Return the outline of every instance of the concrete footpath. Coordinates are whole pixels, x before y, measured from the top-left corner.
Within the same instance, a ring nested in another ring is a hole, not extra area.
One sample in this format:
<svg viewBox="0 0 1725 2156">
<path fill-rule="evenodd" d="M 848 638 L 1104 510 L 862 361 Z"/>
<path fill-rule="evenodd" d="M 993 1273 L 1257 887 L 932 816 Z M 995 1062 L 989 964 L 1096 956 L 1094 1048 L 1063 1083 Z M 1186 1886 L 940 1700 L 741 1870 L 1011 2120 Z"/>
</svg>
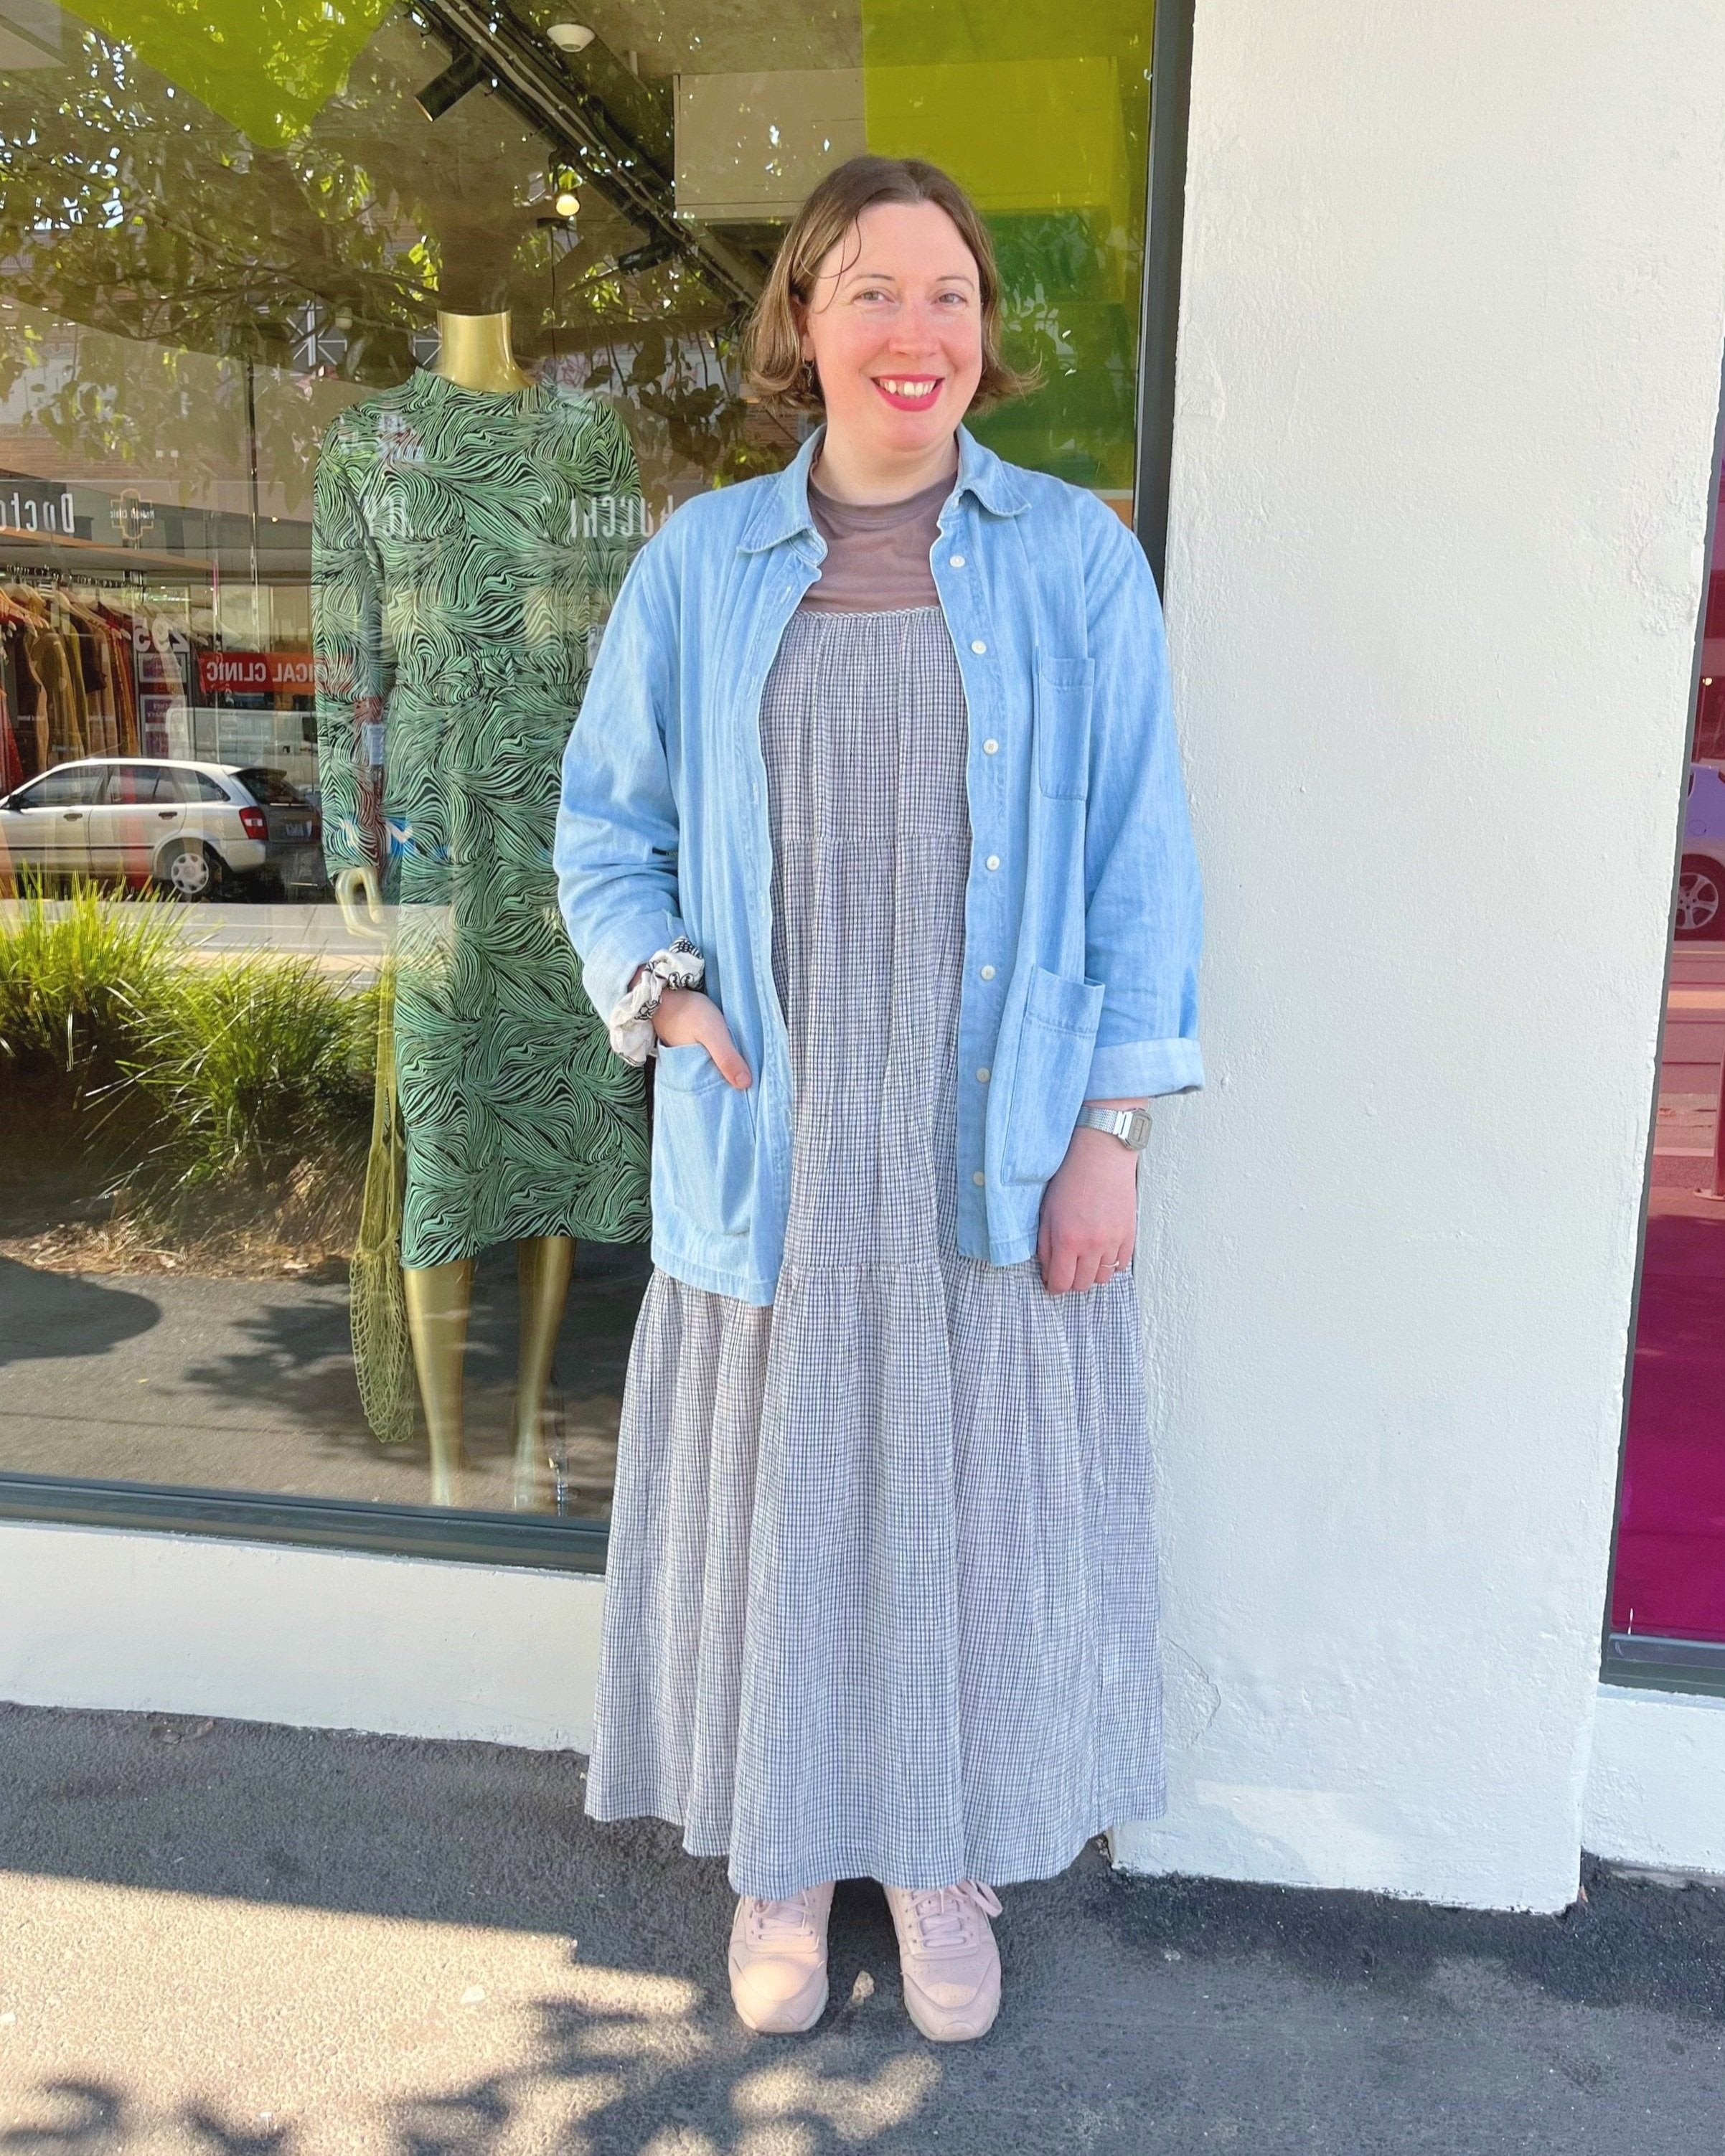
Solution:
<svg viewBox="0 0 1725 2156">
<path fill-rule="evenodd" d="M 1240 2156 L 1707 2155 L 1725 2142 L 1725 1893 L 1589 1872 L 1585 1900 L 1562 1918 L 1481 1916 L 1357 1897 L 1126 1878 L 1094 1844 L 1060 1879 L 1004 1890 L 1004 2005 L 992 2035 L 973 2046 L 931 2046 L 903 2015 L 891 1928 L 878 1888 L 848 1881 L 834 1901 L 829 2014 L 809 2037 L 753 2036 L 732 2013 L 722 1956 L 733 1899 L 721 1861 L 685 1857 L 670 1825 L 594 1826 L 580 1812 L 581 1758 L 188 1720 L 0 1708 L 0 2152 L 446 2156 L 987 2156 L 1240 2152 Z"/>
</svg>

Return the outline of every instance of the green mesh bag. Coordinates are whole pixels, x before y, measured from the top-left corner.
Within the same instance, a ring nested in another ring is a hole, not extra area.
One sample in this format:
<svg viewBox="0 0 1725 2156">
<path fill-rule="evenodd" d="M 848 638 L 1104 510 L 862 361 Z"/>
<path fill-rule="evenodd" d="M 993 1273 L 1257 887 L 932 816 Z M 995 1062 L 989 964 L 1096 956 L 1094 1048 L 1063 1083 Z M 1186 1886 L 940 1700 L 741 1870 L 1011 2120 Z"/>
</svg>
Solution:
<svg viewBox="0 0 1725 2156">
<path fill-rule="evenodd" d="M 401 1262 L 401 1242 L 406 1161 L 395 1079 L 393 1049 L 394 979 L 393 965 L 386 962 L 379 975 L 377 1068 L 373 1121 L 358 1235 L 350 1270 L 352 1342 L 357 1382 L 365 1419 L 377 1440 L 387 1445 L 408 1441 L 415 1431 L 416 1384 Z"/>
</svg>

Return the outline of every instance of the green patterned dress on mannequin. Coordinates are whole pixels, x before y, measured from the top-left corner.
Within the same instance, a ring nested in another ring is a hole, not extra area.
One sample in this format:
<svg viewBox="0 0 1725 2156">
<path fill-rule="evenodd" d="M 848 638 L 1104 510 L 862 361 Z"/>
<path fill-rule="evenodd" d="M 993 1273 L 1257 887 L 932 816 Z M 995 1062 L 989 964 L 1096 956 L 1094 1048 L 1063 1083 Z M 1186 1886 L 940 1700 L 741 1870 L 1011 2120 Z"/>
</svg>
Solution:
<svg viewBox="0 0 1725 2156">
<path fill-rule="evenodd" d="M 330 871 L 371 865 L 397 913 L 396 1063 L 408 1158 L 401 1260 L 409 1268 L 448 1264 L 503 1240 L 557 1235 L 636 1242 L 649 1234 L 647 1140 L 642 1073 L 612 1053 L 559 916 L 551 856 L 562 751 L 582 700 L 598 638 L 644 522 L 634 453 L 616 413 L 591 398 L 542 382 L 517 393 L 473 391 L 421 371 L 403 385 L 347 410 L 326 435 L 315 480 L 312 593 L 325 855 Z"/>
</svg>

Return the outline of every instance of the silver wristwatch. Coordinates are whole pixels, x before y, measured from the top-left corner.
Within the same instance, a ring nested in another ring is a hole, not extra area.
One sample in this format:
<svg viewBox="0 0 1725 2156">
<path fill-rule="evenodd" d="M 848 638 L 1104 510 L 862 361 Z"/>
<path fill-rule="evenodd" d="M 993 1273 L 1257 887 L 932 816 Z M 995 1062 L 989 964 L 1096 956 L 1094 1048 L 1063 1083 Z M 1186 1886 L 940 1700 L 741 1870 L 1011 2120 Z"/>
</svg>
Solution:
<svg viewBox="0 0 1725 2156">
<path fill-rule="evenodd" d="M 1141 1152 L 1148 1142 L 1152 1126 L 1150 1114 L 1142 1108 L 1122 1109 L 1087 1106 L 1081 1109 L 1076 1119 L 1078 1126 L 1100 1128 L 1119 1138 L 1132 1152 Z"/>
</svg>

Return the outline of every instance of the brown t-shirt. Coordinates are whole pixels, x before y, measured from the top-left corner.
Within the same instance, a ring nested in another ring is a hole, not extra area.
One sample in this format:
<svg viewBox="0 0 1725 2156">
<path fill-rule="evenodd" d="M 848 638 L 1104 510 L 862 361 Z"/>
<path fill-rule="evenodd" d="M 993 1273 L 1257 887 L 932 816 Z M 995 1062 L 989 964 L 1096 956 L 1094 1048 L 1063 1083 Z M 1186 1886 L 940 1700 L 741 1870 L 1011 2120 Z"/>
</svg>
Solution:
<svg viewBox="0 0 1725 2156">
<path fill-rule="evenodd" d="M 814 610 L 857 612 L 938 606 L 939 599 L 929 563 L 940 513 L 955 484 L 949 477 L 906 499 L 889 504 L 842 503 L 824 494 L 811 475 L 808 495 L 813 521 L 828 546 L 818 581 L 803 597 L 802 606 Z"/>
</svg>

